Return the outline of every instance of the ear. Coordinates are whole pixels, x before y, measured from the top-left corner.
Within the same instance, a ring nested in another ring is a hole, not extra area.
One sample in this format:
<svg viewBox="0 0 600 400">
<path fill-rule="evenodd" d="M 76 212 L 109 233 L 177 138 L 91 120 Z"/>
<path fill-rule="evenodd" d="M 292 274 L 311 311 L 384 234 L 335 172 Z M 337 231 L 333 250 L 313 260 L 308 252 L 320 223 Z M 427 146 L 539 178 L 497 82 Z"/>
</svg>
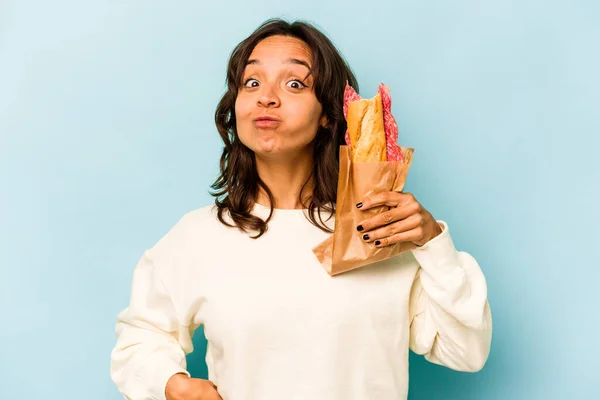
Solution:
<svg viewBox="0 0 600 400">
<path fill-rule="evenodd" d="M 324 128 L 327 128 L 328 124 L 329 123 L 326 115 L 324 114 L 323 114 L 320 119 L 320 126 Z"/>
</svg>

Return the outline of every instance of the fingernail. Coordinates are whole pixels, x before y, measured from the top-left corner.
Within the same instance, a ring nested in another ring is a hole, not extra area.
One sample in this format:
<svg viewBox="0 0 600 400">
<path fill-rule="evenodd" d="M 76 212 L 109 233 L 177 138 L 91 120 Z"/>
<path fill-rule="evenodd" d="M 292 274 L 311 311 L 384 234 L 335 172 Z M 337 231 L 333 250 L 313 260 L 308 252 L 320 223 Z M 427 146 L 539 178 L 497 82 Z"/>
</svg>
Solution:
<svg viewBox="0 0 600 400">
<path fill-rule="evenodd" d="M 364 229 L 365 228 L 361 225 L 358 225 L 357 228 L 358 231 L 363 231 Z"/>
<path fill-rule="evenodd" d="M 357 203 L 356 206 L 357 208 L 361 208 L 363 205 L 363 203 L 361 202 Z"/>
<path fill-rule="evenodd" d="M 376 240 L 375 243 L 376 247 L 377 246 L 381 244 L 380 240 Z"/>
<path fill-rule="evenodd" d="M 363 237 L 364 240 L 369 240 L 370 238 L 368 234 L 364 234 Z"/>
</svg>

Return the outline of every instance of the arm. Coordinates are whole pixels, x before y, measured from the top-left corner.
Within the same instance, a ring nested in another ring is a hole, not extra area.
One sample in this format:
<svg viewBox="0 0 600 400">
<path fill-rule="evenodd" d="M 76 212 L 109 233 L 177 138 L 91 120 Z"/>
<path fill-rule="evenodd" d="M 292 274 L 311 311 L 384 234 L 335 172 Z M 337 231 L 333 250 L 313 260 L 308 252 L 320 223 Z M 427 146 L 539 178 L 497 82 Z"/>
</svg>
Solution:
<svg viewBox="0 0 600 400">
<path fill-rule="evenodd" d="M 423 355 L 428 361 L 460 371 L 475 372 L 483 368 L 490 351 L 492 328 L 491 312 L 487 298 L 487 285 L 483 274 L 476 260 L 467 253 L 456 251 L 446 224 L 438 220 L 443 232 L 422 246 L 411 251 L 420 266 L 411 290 L 410 303 L 410 347 L 415 353 Z"/>
<path fill-rule="evenodd" d="M 194 330 L 186 323 L 178 320 L 171 296 L 160 277 L 149 252 L 145 252 L 135 269 L 129 306 L 118 315 L 116 324 L 117 342 L 111 356 L 110 374 L 118 389 L 127 400 L 165 399 L 165 386 L 170 377 L 178 373 L 187 375 L 185 354 L 193 350 L 191 337 Z"/>
</svg>

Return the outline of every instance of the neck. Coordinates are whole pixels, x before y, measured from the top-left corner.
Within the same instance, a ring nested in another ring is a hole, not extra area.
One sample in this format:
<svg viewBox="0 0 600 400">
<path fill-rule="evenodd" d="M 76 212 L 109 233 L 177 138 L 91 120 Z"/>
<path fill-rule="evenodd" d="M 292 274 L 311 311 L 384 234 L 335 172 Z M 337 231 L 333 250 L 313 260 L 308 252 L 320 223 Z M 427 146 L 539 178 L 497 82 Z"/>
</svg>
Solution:
<svg viewBox="0 0 600 400">
<path fill-rule="evenodd" d="M 307 204 L 303 204 L 300 197 L 302 194 L 302 200 L 309 199 L 312 194 L 313 183 L 312 179 L 307 184 L 313 168 L 313 151 L 293 157 L 274 159 L 267 159 L 256 156 L 256 166 L 258 175 L 271 192 L 274 198 L 274 202 L 273 207 L 280 209 L 297 209 L 306 208 Z M 257 195 L 256 203 L 267 207 L 271 206 L 268 196 L 261 187 Z"/>
</svg>

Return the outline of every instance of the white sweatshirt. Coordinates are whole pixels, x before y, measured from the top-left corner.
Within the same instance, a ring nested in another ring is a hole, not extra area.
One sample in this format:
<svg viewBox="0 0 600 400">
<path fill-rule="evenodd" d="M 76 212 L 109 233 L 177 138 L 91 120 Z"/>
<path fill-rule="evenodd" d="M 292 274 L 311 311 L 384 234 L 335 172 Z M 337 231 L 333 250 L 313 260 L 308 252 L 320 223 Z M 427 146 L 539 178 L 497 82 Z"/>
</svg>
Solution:
<svg viewBox="0 0 600 400">
<path fill-rule="evenodd" d="M 196 327 L 204 326 L 208 347 L 206 359 L 209 375 L 224 400 L 405 400 L 408 392 L 408 348 L 432 362 L 462 371 L 478 371 L 484 366 L 490 349 L 492 325 L 485 279 L 475 259 L 468 254 L 455 249 L 446 224 L 438 220 L 444 232 L 423 246 L 378 263 L 331 278 L 318 262 L 311 248 L 329 236 L 305 219 L 304 210 L 276 210 L 266 234 L 255 240 L 237 229 L 224 226 L 216 218 L 216 211 L 208 206 L 187 213 L 155 246 L 145 252 L 135 269 L 129 306 L 119 314 L 117 321 L 117 342 L 112 354 L 111 377 L 124 397 L 131 400 L 164 399 L 166 382 L 173 374 L 186 371 L 186 354 L 192 351 L 192 336 Z M 270 209 L 257 204 L 253 212 L 265 219 Z"/>
</svg>

